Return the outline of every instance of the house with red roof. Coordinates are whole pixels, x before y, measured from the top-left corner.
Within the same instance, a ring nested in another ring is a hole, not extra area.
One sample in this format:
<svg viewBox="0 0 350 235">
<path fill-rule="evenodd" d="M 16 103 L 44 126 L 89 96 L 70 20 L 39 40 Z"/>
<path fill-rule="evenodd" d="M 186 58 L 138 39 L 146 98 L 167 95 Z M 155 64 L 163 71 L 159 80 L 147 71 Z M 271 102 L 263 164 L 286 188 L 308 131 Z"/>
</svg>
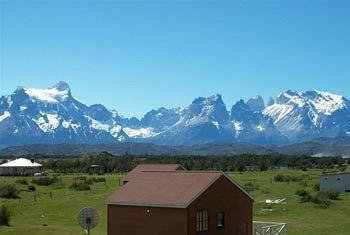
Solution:
<svg viewBox="0 0 350 235">
<path fill-rule="evenodd" d="M 181 167 L 175 167 L 169 170 L 169 165 L 151 165 L 147 166 L 143 165 L 138 170 L 130 171 L 131 175 L 127 175 L 124 185 L 107 198 L 108 224 L 108 235 L 196 235 L 200 234 L 207 235 L 211 234 L 226 235 L 252 235 L 252 212 L 254 199 L 225 173 L 217 171 L 188 171 Z"/>
</svg>

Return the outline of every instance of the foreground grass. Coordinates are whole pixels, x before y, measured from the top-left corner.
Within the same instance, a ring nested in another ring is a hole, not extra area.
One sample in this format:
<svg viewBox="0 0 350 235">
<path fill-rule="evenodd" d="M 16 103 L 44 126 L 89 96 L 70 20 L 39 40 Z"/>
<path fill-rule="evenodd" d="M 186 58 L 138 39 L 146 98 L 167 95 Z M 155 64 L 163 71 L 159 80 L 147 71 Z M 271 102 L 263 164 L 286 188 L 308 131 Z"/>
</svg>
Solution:
<svg viewBox="0 0 350 235">
<path fill-rule="evenodd" d="M 251 182 L 259 188 L 251 192 L 256 200 L 254 207 L 254 220 L 274 222 L 284 222 L 288 223 L 288 234 L 293 235 L 324 235 L 328 234 L 343 235 L 349 234 L 350 220 L 350 195 L 342 195 L 340 201 L 333 201 L 333 203 L 328 209 L 322 209 L 311 203 L 299 203 L 299 196 L 294 195 L 297 189 L 304 188 L 315 194 L 314 186 L 318 181 L 319 171 L 314 170 L 305 172 L 293 170 L 272 170 L 264 172 L 245 172 L 241 174 L 236 172 L 230 174 L 236 181 L 242 185 Z M 106 175 L 106 183 L 96 183 L 91 186 L 91 191 L 78 192 L 68 188 L 73 183 L 76 176 L 70 175 L 61 176 L 62 182 L 49 186 L 36 186 L 36 192 L 28 192 L 22 191 L 20 195 L 21 199 L 4 199 L 0 198 L 0 205 L 4 204 L 9 207 L 13 214 L 10 227 L 0 227 L 0 234 L 8 235 L 21 234 L 37 235 L 46 234 L 54 235 L 71 234 L 85 234 L 76 222 L 76 217 L 80 209 L 87 205 L 95 207 L 99 211 L 100 217 L 100 223 L 92 232 L 92 234 L 106 234 L 106 213 L 105 198 L 119 187 L 120 175 Z M 298 182 L 281 183 L 273 181 L 273 177 L 278 174 L 299 175 L 301 174 L 305 176 L 305 180 Z M 279 198 L 286 198 L 286 203 L 270 206 L 265 203 L 265 199 L 276 199 Z M 17 178 L 5 177 L 0 177 L 0 184 L 5 183 L 14 183 Z M 16 184 L 16 186 L 23 189 L 27 189 L 27 186 Z M 27 181 L 31 181 L 31 177 L 27 177 Z M 50 191 L 53 197 L 50 199 Z M 37 198 L 34 202 L 34 194 Z"/>
<path fill-rule="evenodd" d="M 314 186 L 319 180 L 320 171 L 312 170 L 306 172 L 293 170 L 274 170 L 263 172 L 246 172 L 242 174 L 236 173 L 230 175 L 242 185 L 248 182 L 252 182 L 260 188 L 251 192 L 256 200 L 254 207 L 254 220 L 260 221 L 277 222 L 283 222 L 288 224 L 288 235 L 326 235 L 330 234 L 339 235 L 348 235 L 350 226 L 350 194 L 346 194 L 341 195 L 341 200 L 332 202 L 331 206 L 327 209 L 323 209 L 312 203 L 300 203 L 300 197 L 295 194 L 295 190 L 303 188 L 312 193 L 316 194 Z M 304 175 L 305 180 L 298 182 L 274 182 L 273 177 L 278 174 L 299 175 Z M 279 198 L 286 198 L 285 203 L 281 204 L 267 205 L 265 202 L 266 199 L 277 199 Z M 272 209 L 272 211 L 265 210 Z"/>
<path fill-rule="evenodd" d="M 100 224 L 94 229 L 92 234 L 107 234 L 106 227 L 106 210 L 105 201 L 106 197 L 116 190 L 119 186 L 119 175 L 110 175 L 104 176 L 106 179 L 106 183 L 96 183 L 91 186 L 91 191 L 75 191 L 68 188 L 74 181 L 74 175 L 60 177 L 62 182 L 49 186 L 36 186 L 36 192 L 20 192 L 20 199 L 15 199 L 9 200 L 0 198 L 0 204 L 4 204 L 9 207 L 13 214 L 10 227 L 0 227 L 0 235 L 11 234 L 11 235 L 20 234 L 41 235 L 85 234 L 77 222 L 77 215 L 82 208 L 86 206 L 92 206 L 98 210 L 100 217 Z M 7 177 L 0 177 L 0 183 L 14 183 L 15 179 Z M 17 187 L 25 189 L 28 186 L 17 184 Z M 27 181 L 31 181 L 31 177 L 27 177 Z M 52 194 L 52 198 L 50 198 L 50 191 Z M 36 201 L 33 200 L 35 195 Z"/>
</svg>

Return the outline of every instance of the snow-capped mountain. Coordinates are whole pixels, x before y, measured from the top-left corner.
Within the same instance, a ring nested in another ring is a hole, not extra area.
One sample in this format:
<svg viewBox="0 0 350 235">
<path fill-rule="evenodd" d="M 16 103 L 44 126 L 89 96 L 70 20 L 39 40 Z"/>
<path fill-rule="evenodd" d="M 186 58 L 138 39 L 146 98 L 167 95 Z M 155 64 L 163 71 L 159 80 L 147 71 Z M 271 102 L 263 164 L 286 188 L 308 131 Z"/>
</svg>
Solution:
<svg viewBox="0 0 350 235">
<path fill-rule="evenodd" d="M 161 132 L 165 131 L 177 122 L 178 122 L 183 112 L 184 108 L 180 107 L 179 108 L 167 109 L 163 107 L 156 110 L 152 110 L 144 115 L 144 116 L 137 124 L 133 126 L 125 125 L 126 126 L 123 130 L 127 133 L 129 137 L 140 138 L 144 138 L 153 137 L 157 135 Z"/>
<path fill-rule="evenodd" d="M 253 108 L 246 103 L 242 99 L 235 104 L 233 106 L 231 110 L 231 121 L 234 127 L 236 139 L 239 141 L 260 144 L 283 144 L 289 142 L 275 127 L 271 118 L 267 116 L 262 114 L 262 110 L 258 111 L 257 109 Z"/>
<path fill-rule="evenodd" d="M 73 98 L 68 83 L 60 82 L 52 87 L 45 89 L 24 88 L 20 86 L 13 94 L 0 97 L 0 146 L 19 145 L 37 143 L 101 143 L 126 140 L 128 137 L 124 132 L 111 113 L 103 105 L 97 105 L 87 106 Z"/>
<path fill-rule="evenodd" d="M 233 105 L 229 112 L 220 94 L 207 97 L 195 98 L 189 106 L 169 109 L 163 107 L 146 113 L 142 119 L 124 117 L 115 110 L 110 110 L 100 104 L 86 105 L 74 98 L 68 85 L 64 82 L 60 82 L 48 89 L 41 89 L 20 87 L 11 94 L 0 97 L 0 147 L 40 143 L 85 143 L 94 144 L 126 141 L 149 142 L 158 144 L 183 145 L 212 142 L 246 142 L 256 144 L 279 145 L 304 141 L 324 137 L 335 137 L 350 136 L 350 101 L 344 97 L 330 93 L 317 91 L 295 92 L 289 91 L 283 92 L 275 99 L 270 98 L 266 105 L 262 97 L 257 96 L 246 101 L 240 100 Z"/>
<path fill-rule="evenodd" d="M 263 114 L 272 118 L 276 127 L 283 135 L 288 137 L 291 142 L 298 142 L 323 137 L 336 137 L 350 135 L 350 102 L 344 97 L 326 92 L 313 91 L 299 92 L 286 91 L 281 93 L 276 99 L 276 103 L 266 108 L 263 112 Z"/>
<path fill-rule="evenodd" d="M 186 108 L 182 110 L 178 121 L 167 129 L 151 139 L 152 142 L 163 144 L 188 145 L 199 143 L 219 141 L 234 141 L 233 129 L 229 125 L 229 114 L 223 101 L 221 95 L 215 95 L 207 98 L 201 97 L 196 99 Z"/>
</svg>

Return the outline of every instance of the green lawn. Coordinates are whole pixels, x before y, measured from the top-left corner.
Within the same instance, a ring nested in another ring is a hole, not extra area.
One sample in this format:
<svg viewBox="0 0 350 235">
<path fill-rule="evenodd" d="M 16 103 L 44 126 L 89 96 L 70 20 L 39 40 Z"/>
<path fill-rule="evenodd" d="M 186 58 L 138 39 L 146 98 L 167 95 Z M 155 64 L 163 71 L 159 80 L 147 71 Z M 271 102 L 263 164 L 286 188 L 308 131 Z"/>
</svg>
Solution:
<svg viewBox="0 0 350 235">
<path fill-rule="evenodd" d="M 309 171 L 305 172 L 293 170 L 274 170 L 265 172 L 257 172 L 231 173 L 230 175 L 238 182 L 242 185 L 248 182 L 252 182 L 260 188 L 251 192 L 256 200 L 254 211 L 254 220 L 274 222 L 284 222 L 288 223 L 288 234 L 295 235 L 324 235 L 328 234 L 345 235 L 349 234 L 350 222 L 350 195 L 342 195 L 341 201 L 333 201 L 333 204 L 327 209 L 321 209 L 311 203 L 307 203 L 299 204 L 299 197 L 293 193 L 299 188 L 306 188 L 311 192 L 316 193 L 312 187 L 318 180 L 319 171 Z M 76 222 L 76 217 L 80 209 L 87 205 L 95 207 L 99 211 L 100 217 L 100 224 L 93 230 L 91 234 L 106 234 L 106 213 L 105 198 L 119 187 L 119 175 L 106 175 L 107 183 L 96 183 L 92 185 L 91 191 L 77 192 L 68 188 L 74 181 L 74 175 L 62 176 L 62 183 L 50 186 L 36 186 L 36 193 L 22 191 L 20 195 L 21 199 L 12 199 L 12 200 L 0 198 L 0 204 L 4 204 L 9 207 L 13 214 L 10 227 L 0 227 L 0 234 L 24 234 L 35 235 L 48 234 L 52 235 L 73 234 L 85 234 Z M 301 182 L 279 183 L 272 180 L 276 174 L 306 175 L 306 180 Z M 286 204 L 280 204 L 269 207 L 264 203 L 265 199 L 276 199 L 279 198 L 286 198 Z M 13 183 L 16 179 L 9 177 L 0 177 L 0 184 L 5 183 Z M 17 187 L 25 189 L 28 187 L 17 184 Z M 265 208 L 272 209 L 272 212 L 266 212 Z M 27 181 L 31 181 L 31 177 L 27 177 Z M 49 198 L 52 191 L 53 198 Z M 34 201 L 34 195 L 36 195 L 36 201 Z"/>
</svg>

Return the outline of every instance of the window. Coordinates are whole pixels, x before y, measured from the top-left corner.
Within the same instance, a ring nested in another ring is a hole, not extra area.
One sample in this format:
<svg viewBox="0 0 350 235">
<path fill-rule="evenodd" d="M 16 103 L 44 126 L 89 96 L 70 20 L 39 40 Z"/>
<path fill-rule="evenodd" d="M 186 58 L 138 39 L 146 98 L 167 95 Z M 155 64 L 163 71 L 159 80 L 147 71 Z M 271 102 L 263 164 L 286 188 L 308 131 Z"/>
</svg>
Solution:
<svg viewBox="0 0 350 235">
<path fill-rule="evenodd" d="M 224 227 L 224 212 L 218 212 L 217 215 L 217 229 L 223 229 Z"/>
<path fill-rule="evenodd" d="M 200 210 L 196 212 L 197 226 L 197 232 L 209 231 L 209 211 L 207 210 Z"/>
</svg>

